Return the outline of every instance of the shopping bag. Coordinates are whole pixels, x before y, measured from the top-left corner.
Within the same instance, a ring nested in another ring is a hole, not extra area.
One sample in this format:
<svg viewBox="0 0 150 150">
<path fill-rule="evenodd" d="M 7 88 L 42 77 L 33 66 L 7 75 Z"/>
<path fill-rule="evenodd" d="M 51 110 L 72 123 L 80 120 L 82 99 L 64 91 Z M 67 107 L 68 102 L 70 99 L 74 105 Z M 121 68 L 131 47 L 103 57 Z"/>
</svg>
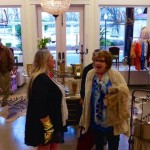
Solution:
<svg viewBox="0 0 150 150">
<path fill-rule="evenodd" d="M 134 132 L 134 136 L 139 138 L 143 140 L 146 140 L 150 142 L 150 124 L 148 122 L 139 120 L 140 119 L 135 119 Z"/>
<path fill-rule="evenodd" d="M 91 150 L 94 144 L 94 140 L 92 131 L 89 129 L 86 133 L 82 134 L 82 129 L 80 129 L 80 135 L 77 142 L 77 149 L 75 150 Z"/>
</svg>

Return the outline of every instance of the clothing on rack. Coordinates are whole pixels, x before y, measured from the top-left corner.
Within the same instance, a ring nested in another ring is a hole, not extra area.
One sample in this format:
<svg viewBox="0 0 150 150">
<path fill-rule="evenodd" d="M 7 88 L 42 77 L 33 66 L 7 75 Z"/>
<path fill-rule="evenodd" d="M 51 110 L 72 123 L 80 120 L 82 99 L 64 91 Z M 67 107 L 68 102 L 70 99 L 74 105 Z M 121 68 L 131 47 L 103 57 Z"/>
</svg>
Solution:
<svg viewBox="0 0 150 150">
<path fill-rule="evenodd" d="M 133 66 L 135 66 L 135 69 L 139 71 L 142 70 L 146 69 L 148 66 L 150 58 L 150 41 L 148 40 L 139 40 L 141 41 L 136 41 L 132 42 L 131 46 L 130 55 L 130 64 Z"/>
<path fill-rule="evenodd" d="M 148 60 L 147 65 L 149 68 L 150 60 L 150 39 L 148 43 L 147 41 L 147 54 L 146 59 Z"/>
</svg>

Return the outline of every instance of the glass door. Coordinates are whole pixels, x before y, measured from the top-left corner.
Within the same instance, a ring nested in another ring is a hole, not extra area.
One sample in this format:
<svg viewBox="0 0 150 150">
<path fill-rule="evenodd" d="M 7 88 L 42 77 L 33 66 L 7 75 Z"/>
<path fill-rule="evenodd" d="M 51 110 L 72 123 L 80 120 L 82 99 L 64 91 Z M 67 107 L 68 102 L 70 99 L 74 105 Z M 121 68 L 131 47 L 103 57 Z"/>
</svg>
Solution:
<svg viewBox="0 0 150 150">
<path fill-rule="evenodd" d="M 51 38 L 51 42 L 47 44 L 48 49 L 50 50 L 56 60 L 56 21 L 54 16 L 45 12 L 43 12 L 41 8 L 38 8 L 38 38 L 50 37 Z"/>
<path fill-rule="evenodd" d="M 66 22 L 66 55 L 67 65 L 74 64 L 80 64 L 80 54 L 76 54 L 81 50 L 81 46 L 83 45 L 83 8 L 81 7 L 71 7 L 68 12 L 67 11 L 65 16 Z"/>
<path fill-rule="evenodd" d="M 72 64 L 80 64 L 80 55 L 76 53 L 76 51 L 80 51 L 80 48 L 83 44 L 83 7 L 77 7 L 71 6 L 67 12 L 62 15 L 58 16 L 55 20 L 55 17 L 52 15 L 45 12 L 44 13 L 40 6 L 39 8 L 38 6 L 38 37 L 41 38 L 47 37 L 51 37 L 51 43 L 50 43 L 47 45 L 49 50 L 50 50 L 56 60 L 56 61 L 60 61 L 60 59 L 65 59 L 66 65 L 66 66 L 70 66 Z"/>
</svg>

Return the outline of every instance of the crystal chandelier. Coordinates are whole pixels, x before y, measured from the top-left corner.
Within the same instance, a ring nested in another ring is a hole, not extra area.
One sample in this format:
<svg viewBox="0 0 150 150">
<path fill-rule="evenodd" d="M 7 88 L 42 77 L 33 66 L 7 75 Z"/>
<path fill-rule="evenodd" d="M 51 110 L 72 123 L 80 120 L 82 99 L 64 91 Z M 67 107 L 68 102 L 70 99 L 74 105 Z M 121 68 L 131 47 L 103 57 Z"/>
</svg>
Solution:
<svg viewBox="0 0 150 150">
<path fill-rule="evenodd" d="M 50 14 L 52 14 L 56 19 L 57 16 L 62 14 L 68 10 L 70 5 L 70 0 L 41 0 L 41 6 L 43 10 Z"/>
</svg>

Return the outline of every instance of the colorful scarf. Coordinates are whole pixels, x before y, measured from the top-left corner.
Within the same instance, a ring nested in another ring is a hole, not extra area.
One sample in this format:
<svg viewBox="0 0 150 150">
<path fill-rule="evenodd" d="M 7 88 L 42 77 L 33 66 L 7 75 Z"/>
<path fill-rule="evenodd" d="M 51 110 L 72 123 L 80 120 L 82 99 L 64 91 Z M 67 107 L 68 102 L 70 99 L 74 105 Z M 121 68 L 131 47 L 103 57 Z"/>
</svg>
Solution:
<svg viewBox="0 0 150 150">
<path fill-rule="evenodd" d="M 107 118 L 106 113 L 106 106 L 104 104 L 103 100 L 105 96 L 106 93 L 107 95 L 108 88 L 110 85 L 110 83 L 109 78 L 107 73 L 105 73 L 104 76 L 103 76 L 101 81 L 98 80 L 100 79 L 96 76 L 95 76 L 93 81 L 94 87 L 94 96 L 93 94 L 94 102 L 95 111 L 94 114 L 94 121 L 97 125 L 101 125 L 101 127 L 107 127 L 106 118 Z"/>
</svg>

